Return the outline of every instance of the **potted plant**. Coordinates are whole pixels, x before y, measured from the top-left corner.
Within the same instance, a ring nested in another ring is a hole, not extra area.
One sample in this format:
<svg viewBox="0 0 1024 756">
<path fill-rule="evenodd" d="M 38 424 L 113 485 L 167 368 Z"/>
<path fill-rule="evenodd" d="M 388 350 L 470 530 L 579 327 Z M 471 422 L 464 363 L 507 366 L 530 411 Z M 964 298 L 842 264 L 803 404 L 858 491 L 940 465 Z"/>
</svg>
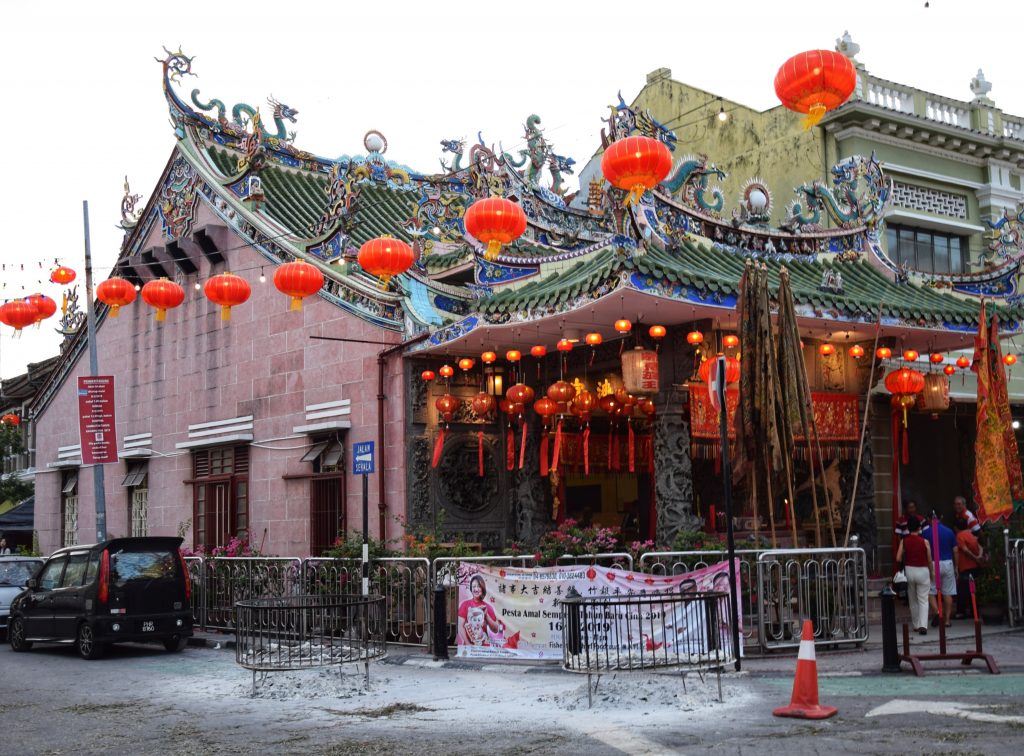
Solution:
<svg viewBox="0 0 1024 756">
<path fill-rule="evenodd" d="M 987 624 L 1001 624 L 1004 620 L 1007 608 L 1007 597 L 1005 569 L 1002 560 L 997 561 L 994 557 L 976 579 L 976 599 L 979 617 Z"/>
</svg>

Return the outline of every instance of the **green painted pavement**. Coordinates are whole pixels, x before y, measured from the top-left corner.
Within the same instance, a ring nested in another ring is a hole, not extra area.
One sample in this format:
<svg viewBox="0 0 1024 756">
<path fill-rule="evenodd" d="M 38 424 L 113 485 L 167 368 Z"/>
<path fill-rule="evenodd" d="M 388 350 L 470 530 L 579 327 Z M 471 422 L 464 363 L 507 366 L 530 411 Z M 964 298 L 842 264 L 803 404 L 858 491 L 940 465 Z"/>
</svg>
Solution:
<svg viewBox="0 0 1024 756">
<path fill-rule="evenodd" d="M 968 696 L 993 696 L 1024 695 L 1024 674 L 1008 674 L 992 675 L 982 671 L 927 674 L 927 669 L 925 677 L 917 678 L 908 672 L 897 675 L 885 675 L 830 677 L 818 678 L 819 696 L 823 700 L 833 696 L 876 696 L 903 697 L 916 696 L 925 697 L 946 696 L 957 698 Z M 775 678 L 761 678 L 768 686 L 790 690 L 793 684 L 791 679 Z"/>
</svg>

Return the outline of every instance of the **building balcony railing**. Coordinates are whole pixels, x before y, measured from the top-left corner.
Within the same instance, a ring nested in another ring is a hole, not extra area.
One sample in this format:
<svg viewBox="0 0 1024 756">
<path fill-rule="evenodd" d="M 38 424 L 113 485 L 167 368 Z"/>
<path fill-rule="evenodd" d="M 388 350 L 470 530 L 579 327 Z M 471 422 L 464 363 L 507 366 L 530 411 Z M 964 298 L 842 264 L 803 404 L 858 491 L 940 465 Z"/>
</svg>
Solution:
<svg viewBox="0 0 1024 756">
<path fill-rule="evenodd" d="M 925 115 L 928 119 L 955 126 L 970 128 L 970 117 L 968 109 L 947 101 L 927 98 Z"/>
<path fill-rule="evenodd" d="M 871 80 L 867 80 L 865 89 L 864 98 L 870 103 L 881 107 L 906 113 L 914 113 L 914 102 L 912 90 L 898 88 L 889 84 Z"/>
</svg>

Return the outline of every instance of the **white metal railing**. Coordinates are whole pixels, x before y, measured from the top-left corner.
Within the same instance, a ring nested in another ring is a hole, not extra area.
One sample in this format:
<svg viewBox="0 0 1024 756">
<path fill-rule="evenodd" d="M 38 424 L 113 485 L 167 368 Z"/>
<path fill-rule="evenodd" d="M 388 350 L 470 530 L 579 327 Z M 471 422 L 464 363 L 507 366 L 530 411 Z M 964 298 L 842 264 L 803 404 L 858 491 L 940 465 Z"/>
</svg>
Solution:
<svg viewBox="0 0 1024 756">
<path fill-rule="evenodd" d="M 866 84 L 865 99 L 872 104 L 889 109 L 907 113 L 913 113 L 913 95 L 911 91 L 869 80 Z"/>
<path fill-rule="evenodd" d="M 1024 620 L 1024 538 L 1009 538 L 1009 529 L 1004 529 L 1003 533 L 1005 552 L 1005 557 L 1007 588 L 1007 603 L 1008 615 L 1011 626 L 1015 626 L 1019 622 Z"/>
<path fill-rule="evenodd" d="M 1003 137 L 1019 140 L 1024 140 L 1024 122 L 1019 121 L 1009 120 L 1004 115 L 1003 124 Z"/>
<path fill-rule="evenodd" d="M 969 111 L 964 107 L 948 102 L 928 98 L 926 101 L 926 117 L 931 120 L 938 121 L 947 124 L 966 128 L 970 127 Z"/>
</svg>

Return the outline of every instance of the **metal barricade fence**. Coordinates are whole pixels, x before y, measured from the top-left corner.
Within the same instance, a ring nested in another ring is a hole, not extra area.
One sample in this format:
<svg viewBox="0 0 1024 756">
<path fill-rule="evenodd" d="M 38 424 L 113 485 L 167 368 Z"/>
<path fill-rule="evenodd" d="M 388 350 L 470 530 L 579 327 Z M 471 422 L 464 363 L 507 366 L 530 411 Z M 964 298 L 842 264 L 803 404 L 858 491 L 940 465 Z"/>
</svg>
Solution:
<svg viewBox="0 0 1024 756">
<path fill-rule="evenodd" d="M 610 567 L 617 567 L 631 571 L 633 570 L 633 556 L 627 552 L 609 552 L 580 555 L 573 555 L 565 554 L 556 558 L 556 565 L 596 565 Z"/>
<path fill-rule="evenodd" d="M 642 554 L 639 560 L 638 570 L 649 574 L 663 576 L 672 576 L 708 567 L 719 562 L 728 561 L 728 553 L 724 551 L 667 551 L 665 552 L 649 552 Z M 757 626 L 758 614 L 757 602 L 759 597 L 756 589 L 757 559 L 762 550 L 750 549 L 738 549 L 734 552 L 740 560 L 739 570 L 740 590 L 741 638 L 745 646 L 758 641 L 758 630 Z"/>
<path fill-rule="evenodd" d="M 1005 563 L 1007 587 L 1007 608 L 1010 625 L 1015 626 L 1024 619 L 1024 538 L 1010 538 L 1008 529 L 1004 529 L 1003 533 L 1005 553 Z"/>
<path fill-rule="evenodd" d="M 203 611 L 203 628 L 234 629 L 235 604 L 240 601 L 262 598 L 275 598 L 300 594 L 302 590 L 302 561 L 296 558 L 238 557 L 215 557 L 204 560 L 202 576 L 204 610 Z"/>
<path fill-rule="evenodd" d="M 200 556 L 189 556 L 184 558 L 192 588 L 192 611 L 194 628 L 205 628 L 205 575 L 204 557 Z"/>
<path fill-rule="evenodd" d="M 861 548 L 767 549 L 759 554 L 757 563 L 758 629 L 760 645 L 764 650 L 799 647 L 803 621 L 809 619 L 813 622 L 815 643 L 825 645 L 860 644 L 868 639 L 866 554 Z"/>
<path fill-rule="evenodd" d="M 370 592 L 384 597 L 384 629 L 386 638 L 393 643 L 419 645 L 427 643 L 430 633 L 432 588 L 430 559 L 423 558 L 385 557 L 372 560 L 370 568 Z M 354 596 L 361 595 L 361 561 L 356 559 L 308 558 L 302 561 L 302 578 L 305 592 L 314 595 L 328 594 Z"/>
</svg>

